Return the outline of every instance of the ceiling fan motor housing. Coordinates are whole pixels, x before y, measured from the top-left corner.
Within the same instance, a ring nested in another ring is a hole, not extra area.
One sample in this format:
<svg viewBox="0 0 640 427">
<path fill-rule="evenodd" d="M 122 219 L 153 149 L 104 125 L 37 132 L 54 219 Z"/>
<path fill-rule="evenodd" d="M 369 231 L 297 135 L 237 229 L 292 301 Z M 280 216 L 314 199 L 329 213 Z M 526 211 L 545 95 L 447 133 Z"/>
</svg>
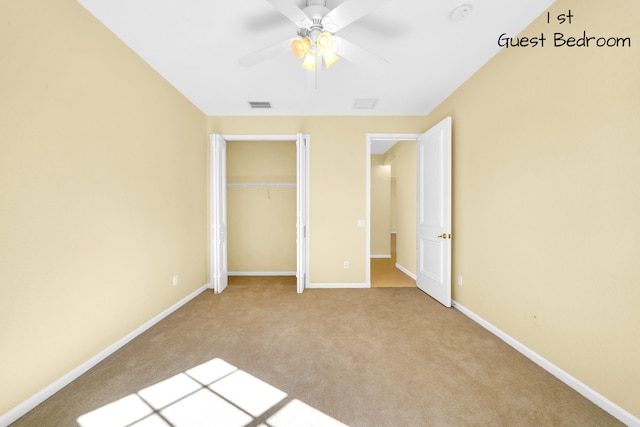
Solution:
<svg viewBox="0 0 640 427">
<path fill-rule="evenodd" d="M 326 0 L 307 0 L 306 3 L 306 5 L 307 7 L 312 6 L 321 6 L 326 8 Z"/>
<path fill-rule="evenodd" d="M 314 6 L 307 6 L 303 11 L 310 19 L 313 25 L 317 23 L 321 25 L 322 18 L 328 13 L 329 13 L 329 9 L 323 6 L 312 5 Z"/>
<path fill-rule="evenodd" d="M 309 19 L 306 21 L 299 24 L 298 33 L 299 37 L 310 37 L 314 46 L 318 35 L 325 31 L 335 32 L 335 28 L 326 28 L 332 25 L 326 25 L 323 19 L 330 11 L 326 6 L 326 0 L 307 0 L 306 4 L 307 6 L 302 10 Z"/>
</svg>

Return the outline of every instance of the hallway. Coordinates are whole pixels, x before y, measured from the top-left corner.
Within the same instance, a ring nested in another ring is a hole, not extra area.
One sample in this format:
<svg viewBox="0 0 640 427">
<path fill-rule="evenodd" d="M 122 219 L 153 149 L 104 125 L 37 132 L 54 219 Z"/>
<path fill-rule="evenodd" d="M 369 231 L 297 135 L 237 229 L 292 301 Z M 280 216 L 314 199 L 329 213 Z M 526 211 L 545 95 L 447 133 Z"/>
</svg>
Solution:
<svg viewBox="0 0 640 427">
<path fill-rule="evenodd" d="M 370 260 L 371 264 L 371 287 L 416 287 L 416 281 L 404 273 L 395 266 L 396 262 L 396 234 L 392 232 L 390 236 L 391 244 L 391 258 L 373 258 Z"/>
</svg>

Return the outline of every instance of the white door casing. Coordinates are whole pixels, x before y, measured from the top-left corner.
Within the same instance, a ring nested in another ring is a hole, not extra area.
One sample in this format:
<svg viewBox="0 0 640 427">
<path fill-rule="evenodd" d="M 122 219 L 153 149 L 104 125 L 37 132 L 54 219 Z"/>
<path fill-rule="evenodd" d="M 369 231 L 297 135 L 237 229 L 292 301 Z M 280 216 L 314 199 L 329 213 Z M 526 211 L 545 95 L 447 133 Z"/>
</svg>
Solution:
<svg viewBox="0 0 640 427">
<path fill-rule="evenodd" d="M 428 131 L 418 137 L 417 144 L 418 177 L 417 190 L 417 202 L 418 207 L 417 218 L 417 286 L 422 290 L 447 307 L 451 307 L 451 173 L 452 166 L 451 147 L 451 117 L 447 117 Z"/>
<path fill-rule="evenodd" d="M 220 293 L 228 286 L 227 240 L 226 177 L 226 140 L 222 135 L 216 134 L 210 136 L 210 149 L 211 157 L 210 161 L 211 189 L 211 256 L 210 275 L 211 285 L 216 293 Z"/>
<path fill-rule="evenodd" d="M 211 226 L 210 235 L 210 285 L 216 293 L 222 292 L 228 285 L 227 229 L 226 154 L 226 148 L 227 140 L 236 141 L 296 141 L 297 151 L 296 182 L 297 226 L 297 292 L 301 294 L 309 282 L 309 249 L 308 211 L 309 201 L 308 194 L 309 182 L 308 178 L 309 170 L 309 162 L 308 151 L 310 136 L 305 134 L 289 135 L 230 135 L 210 134 L 210 222 Z"/>
</svg>

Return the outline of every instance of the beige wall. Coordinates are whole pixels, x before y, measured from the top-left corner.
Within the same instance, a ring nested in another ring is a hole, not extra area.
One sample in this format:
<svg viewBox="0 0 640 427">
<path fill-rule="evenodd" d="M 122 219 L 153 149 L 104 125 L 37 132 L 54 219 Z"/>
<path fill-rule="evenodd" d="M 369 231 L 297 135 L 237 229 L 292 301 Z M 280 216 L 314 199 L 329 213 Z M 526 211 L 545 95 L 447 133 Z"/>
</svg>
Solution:
<svg viewBox="0 0 640 427">
<path fill-rule="evenodd" d="M 227 145 L 227 183 L 244 184 L 254 184 L 293 183 L 294 187 L 229 187 L 227 191 L 228 267 L 230 272 L 295 272 L 297 268 L 296 261 L 296 143 L 292 141 L 230 141 Z"/>
<path fill-rule="evenodd" d="M 391 163 L 392 174 L 395 178 L 395 198 L 394 196 L 396 227 L 396 263 L 415 275 L 416 271 L 416 255 L 417 245 L 416 241 L 417 181 L 417 163 L 416 152 L 417 148 L 416 141 L 398 141 L 385 155 L 385 163 Z"/>
<path fill-rule="evenodd" d="M 310 133 L 310 225 L 309 229 L 310 245 L 310 279 L 312 283 L 365 283 L 366 269 L 366 243 L 365 228 L 357 228 L 357 220 L 366 218 L 366 133 L 418 133 L 424 131 L 425 117 L 351 117 L 303 116 L 285 117 L 276 116 L 272 117 L 209 117 L 208 131 L 212 133 L 233 134 L 285 134 Z M 343 269 L 343 261 L 349 261 L 350 269 Z"/>
<path fill-rule="evenodd" d="M 391 166 L 384 164 L 384 155 L 380 154 L 371 155 L 371 188 L 371 226 L 370 231 L 371 235 L 370 250 L 372 256 L 380 255 L 385 256 L 390 256 L 391 252 L 390 242 L 391 222 Z"/>
<path fill-rule="evenodd" d="M 533 23 L 523 34 L 563 32 L 581 36 L 583 30 L 592 35 L 632 37 L 632 49 L 556 48 L 552 47 L 503 50 L 427 118 L 430 127 L 449 114 L 453 117 L 453 211 L 453 277 L 464 276 L 464 286 L 454 286 L 454 299 L 626 410 L 640 418 L 640 309 L 640 134 L 640 1 L 620 0 L 607 4 L 594 0 L 576 1 L 558 0 L 550 10 L 552 16 L 571 9 L 575 17 L 570 27 L 546 23 L 546 14 Z"/>
<path fill-rule="evenodd" d="M 0 415 L 6 412 L 100 352 L 207 282 L 206 117 L 74 1 L 21 0 L 0 2 L 0 230 Z M 172 287 L 172 275 L 179 274 L 179 286 Z"/>
<path fill-rule="evenodd" d="M 227 182 L 239 184 L 254 183 L 296 183 L 296 141 L 237 141 L 229 140 L 227 144 Z"/>
</svg>

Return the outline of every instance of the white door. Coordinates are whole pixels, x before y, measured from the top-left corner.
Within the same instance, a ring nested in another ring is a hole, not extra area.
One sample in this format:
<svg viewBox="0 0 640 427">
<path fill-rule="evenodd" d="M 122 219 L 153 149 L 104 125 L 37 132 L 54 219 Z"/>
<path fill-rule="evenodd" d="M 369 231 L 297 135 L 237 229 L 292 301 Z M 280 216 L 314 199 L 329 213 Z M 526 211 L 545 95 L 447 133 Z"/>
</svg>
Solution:
<svg viewBox="0 0 640 427">
<path fill-rule="evenodd" d="M 216 134 L 210 136 L 210 145 L 211 159 L 210 164 L 211 172 L 211 243 L 210 278 L 212 287 L 216 293 L 220 293 L 227 287 L 228 283 L 227 242 L 226 176 L 226 141 L 220 134 Z"/>
<path fill-rule="evenodd" d="M 417 203 L 418 207 L 417 230 L 417 286 L 438 301 L 447 307 L 451 307 L 451 117 L 447 117 L 417 139 L 418 163 Z"/>
<path fill-rule="evenodd" d="M 297 292 L 302 293 L 306 286 L 308 272 L 307 269 L 307 238 L 308 233 L 307 220 L 307 150 L 309 137 L 298 133 L 296 142 L 297 146 L 297 249 Z"/>
</svg>

